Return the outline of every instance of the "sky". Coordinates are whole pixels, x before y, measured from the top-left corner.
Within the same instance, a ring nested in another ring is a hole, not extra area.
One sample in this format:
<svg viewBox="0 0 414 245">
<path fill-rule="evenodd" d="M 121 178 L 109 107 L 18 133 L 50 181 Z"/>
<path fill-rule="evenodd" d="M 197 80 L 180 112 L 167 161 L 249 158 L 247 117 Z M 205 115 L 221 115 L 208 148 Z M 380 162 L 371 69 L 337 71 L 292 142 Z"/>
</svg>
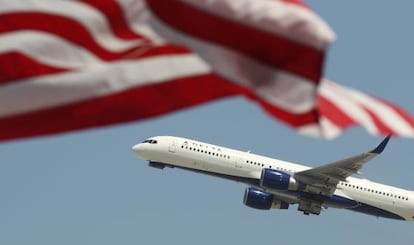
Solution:
<svg viewBox="0 0 414 245">
<path fill-rule="evenodd" d="M 246 185 L 175 169 L 159 170 L 147 167 L 147 163 L 131 154 L 131 146 L 151 136 L 160 135 L 172 135 L 186 137 L 210 143 L 304 164 L 312 167 L 335 161 L 374 148 L 383 138 L 370 135 L 361 128 L 352 128 L 336 139 L 329 141 L 304 136 L 268 116 L 255 104 L 241 97 L 232 97 L 152 119 L 116 126 L 46 137 L 0 143 L 0 244 L 62 245 L 88 244 L 301 244 L 316 242 L 323 244 L 404 244 L 414 239 L 412 223 L 378 218 L 345 210 L 329 209 L 316 216 L 304 216 L 294 205 L 287 210 L 259 211 L 247 207 L 241 202 Z M 412 76 L 414 51 L 413 2 L 409 1 L 340 1 L 314 1 L 306 1 L 336 32 L 337 40 L 329 49 L 325 69 L 325 76 L 342 84 L 391 101 L 414 113 Z M 396 138 L 391 140 L 383 153 L 363 168 L 361 177 L 391 185 L 414 190 L 414 164 L 412 152 L 414 139 Z"/>
</svg>

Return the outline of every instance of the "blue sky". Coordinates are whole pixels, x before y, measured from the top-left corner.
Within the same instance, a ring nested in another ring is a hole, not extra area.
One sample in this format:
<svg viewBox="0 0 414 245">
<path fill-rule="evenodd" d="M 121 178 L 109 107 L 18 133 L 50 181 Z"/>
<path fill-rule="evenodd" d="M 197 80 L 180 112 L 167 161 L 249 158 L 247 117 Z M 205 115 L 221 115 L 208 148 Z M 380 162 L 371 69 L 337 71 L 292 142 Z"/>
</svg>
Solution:
<svg viewBox="0 0 414 245">
<path fill-rule="evenodd" d="M 352 128 L 335 140 L 329 141 L 305 137 L 269 117 L 256 105 L 238 97 L 218 101 L 153 119 L 117 126 L 49 137 L 10 142 L 0 144 L 0 244 L 72 244 L 252 244 L 303 244 L 309 242 L 344 244 L 356 243 L 383 244 L 402 244 L 412 240 L 412 223 L 383 219 L 338 209 L 329 209 L 318 216 L 304 216 L 293 206 L 287 211 L 259 211 L 245 207 L 241 202 L 246 185 L 174 169 L 159 170 L 148 168 L 146 162 L 134 157 L 130 150 L 132 145 L 154 135 L 173 135 L 187 137 L 207 142 L 313 166 L 328 163 L 375 147 L 382 139 L 370 135 L 360 128 Z M 412 1 L 385 2 L 371 1 L 314 1 L 306 2 L 328 22 L 339 37 L 329 50 L 325 73 L 328 78 L 396 103 L 413 113 L 412 95 L 414 88 L 412 81 L 414 31 L 412 27 L 414 5 Z M 383 154 L 368 164 L 362 171 L 361 177 L 409 189 L 414 189 L 412 150 L 414 145 L 413 139 L 396 138 L 391 140 Z"/>
</svg>

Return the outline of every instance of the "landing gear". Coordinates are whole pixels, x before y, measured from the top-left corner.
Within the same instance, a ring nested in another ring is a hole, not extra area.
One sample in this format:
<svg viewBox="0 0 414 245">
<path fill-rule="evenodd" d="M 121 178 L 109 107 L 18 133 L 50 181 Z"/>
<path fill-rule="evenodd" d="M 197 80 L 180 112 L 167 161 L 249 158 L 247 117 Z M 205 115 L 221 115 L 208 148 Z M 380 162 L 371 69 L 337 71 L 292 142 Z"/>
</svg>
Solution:
<svg viewBox="0 0 414 245">
<path fill-rule="evenodd" d="M 320 202 L 308 199 L 302 199 L 299 203 L 298 210 L 303 212 L 304 215 L 314 214 L 315 215 L 319 215 L 321 211 L 322 207 L 322 203 Z"/>
<path fill-rule="evenodd" d="M 166 167 L 175 168 L 171 165 L 170 165 L 163 163 L 159 162 L 149 161 L 148 166 L 151 167 L 162 170 Z"/>
</svg>

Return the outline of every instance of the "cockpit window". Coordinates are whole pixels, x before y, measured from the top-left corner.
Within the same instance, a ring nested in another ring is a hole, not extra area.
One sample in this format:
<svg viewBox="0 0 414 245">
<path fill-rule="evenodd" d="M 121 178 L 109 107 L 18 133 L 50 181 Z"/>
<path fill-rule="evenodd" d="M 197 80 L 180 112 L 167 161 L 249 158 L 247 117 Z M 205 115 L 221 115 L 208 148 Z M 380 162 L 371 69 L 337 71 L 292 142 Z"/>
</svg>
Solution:
<svg viewBox="0 0 414 245">
<path fill-rule="evenodd" d="M 143 141 L 143 143 L 156 144 L 157 144 L 157 140 L 148 139 L 148 140 Z"/>
</svg>

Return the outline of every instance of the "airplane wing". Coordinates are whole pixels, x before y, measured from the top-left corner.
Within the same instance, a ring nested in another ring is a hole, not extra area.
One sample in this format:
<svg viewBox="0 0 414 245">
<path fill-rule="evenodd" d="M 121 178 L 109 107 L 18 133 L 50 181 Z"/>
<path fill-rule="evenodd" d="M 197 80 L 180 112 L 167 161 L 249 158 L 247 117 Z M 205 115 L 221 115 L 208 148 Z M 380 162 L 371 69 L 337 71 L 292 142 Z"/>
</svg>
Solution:
<svg viewBox="0 0 414 245">
<path fill-rule="evenodd" d="M 295 173 L 294 176 L 295 179 L 305 184 L 305 191 L 313 193 L 328 195 L 332 195 L 336 188 L 337 184 L 341 181 L 346 181 L 346 178 L 352 175 L 357 173 L 361 169 L 364 164 L 382 152 L 387 144 L 391 136 L 387 136 L 376 148 L 368 152 L 329 164 L 318 167 Z"/>
</svg>

